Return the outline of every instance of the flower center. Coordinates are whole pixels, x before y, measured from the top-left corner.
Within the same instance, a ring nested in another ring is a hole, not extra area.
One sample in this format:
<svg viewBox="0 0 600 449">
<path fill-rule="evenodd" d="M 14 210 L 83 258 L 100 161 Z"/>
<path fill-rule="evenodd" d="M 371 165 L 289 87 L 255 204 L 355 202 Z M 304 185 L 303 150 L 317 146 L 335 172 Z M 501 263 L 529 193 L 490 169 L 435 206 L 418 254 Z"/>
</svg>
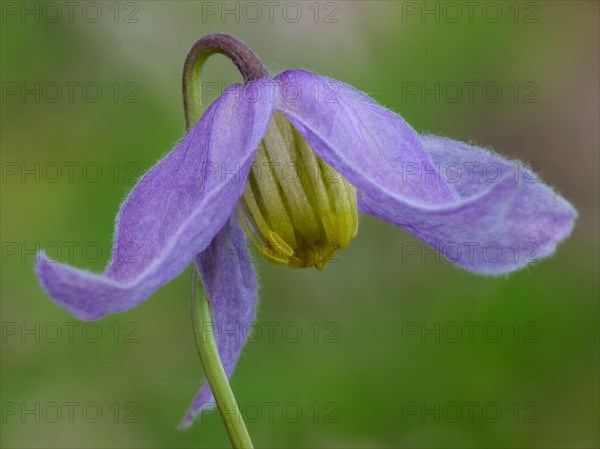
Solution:
<svg viewBox="0 0 600 449">
<path fill-rule="evenodd" d="M 238 206 L 238 213 L 245 231 L 262 256 L 274 263 L 299 268 L 315 266 L 321 271 L 338 250 L 344 248 L 356 234 L 358 225 L 356 190 L 335 170 L 320 159 L 283 113 L 276 112 L 260 145 L 250 171 L 248 183 Z"/>
</svg>

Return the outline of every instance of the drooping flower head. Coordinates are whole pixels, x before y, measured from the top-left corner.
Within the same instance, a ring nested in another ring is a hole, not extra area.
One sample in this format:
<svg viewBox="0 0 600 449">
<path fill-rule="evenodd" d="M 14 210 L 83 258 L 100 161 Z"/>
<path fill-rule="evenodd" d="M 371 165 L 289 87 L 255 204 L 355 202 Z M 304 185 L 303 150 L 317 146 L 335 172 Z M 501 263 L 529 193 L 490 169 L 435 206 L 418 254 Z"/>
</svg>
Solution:
<svg viewBox="0 0 600 449">
<path fill-rule="evenodd" d="M 212 307 L 218 350 L 228 376 L 233 370 L 245 340 L 244 330 L 254 320 L 257 291 L 255 271 L 245 245 L 250 241 L 267 260 L 295 268 L 310 267 L 323 268 L 336 251 L 343 248 L 356 236 L 359 210 L 403 228 L 435 248 L 453 263 L 477 274 L 500 275 L 521 268 L 531 261 L 526 255 L 540 259 L 553 253 L 558 243 L 571 233 L 576 213 L 573 207 L 519 162 L 509 161 L 490 151 L 442 137 L 419 135 L 400 117 L 349 85 L 302 70 L 289 70 L 272 77 L 249 48 L 227 35 L 211 35 L 199 40 L 191 50 L 184 69 L 184 98 L 188 131 L 184 139 L 140 179 L 123 204 L 118 214 L 111 262 L 101 275 L 54 262 L 41 253 L 35 268 L 38 276 L 49 297 L 76 317 L 88 321 L 133 308 L 195 261 Z M 201 115 L 199 78 L 204 61 L 215 51 L 229 56 L 240 70 L 246 83 L 232 85 Z M 196 414 L 213 403 L 210 388 L 205 384 L 194 400 L 182 425 L 189 425 Z M 224 331 L 232 328 L 241 330 L 239 337 Z"/>
</svg>

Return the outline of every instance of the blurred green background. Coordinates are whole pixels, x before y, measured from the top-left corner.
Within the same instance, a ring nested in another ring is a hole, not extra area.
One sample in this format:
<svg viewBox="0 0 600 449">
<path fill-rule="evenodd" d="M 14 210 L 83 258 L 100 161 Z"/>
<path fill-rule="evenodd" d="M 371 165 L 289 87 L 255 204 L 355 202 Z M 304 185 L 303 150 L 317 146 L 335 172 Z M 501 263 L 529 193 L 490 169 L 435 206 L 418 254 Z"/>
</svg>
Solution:
<svg viewBox="0 0 600 449">
<path fill-rule="evenodd" d="M 176 428 L 202 379 L 188 312 L 190 270 L 161 289 L 140 307 L 84 327 L 46 297 L 33 274 L 35 250 L 44 246 L 52 257 L 100 272 L 109 258 L 115 213 L 136 178 L 153 165 L 184 133 L 180 80 L 185 53 L 203 35 L 220 30 L 248 42 L 272 72 L 301 67 L 350 83 L 401 115 L 418 130 L 473 141 L 532 164 L 546 182 L 556 187 L 581 213 L 574 232 L 553 257 L 505 278 L 485 278 L 465 272 L 419 248 L 417 256 L 409 254 L 419 242 L 406 232 L 362 215 L 358 237 L 325 271 L 284 269 L 261 260 L 258 264 L 261 285 L 257 332 L 245 351 L 231 381 L 257 447 L 585 448 L 599 446 L 599 345 L 598 320 L 599 13 L 597 2 L 474 2 L 473 11 L 462 3 L 426 2 L 275 2 L 272 17 L 263 2 L 248 7 L 234 2 L 79 2 L 72 13 L 61 3 L 2 2 L 1 45 L 2 252 L 1 291 L 2 347 L 1 358 L 2 448 L 164 448 L 229 447 L 219 415 L 208 415 L 184 432 Z M 218 85 L 240 80 L 232 64 L 218 55 L 209 61 L 204 80 Z M 466 87 L 458 99 L 448 83 L 479 83 L 470 99 Z M 501 86 L 501 99 L 482 89 L 486 82 Z M 439 83 L 440 98 L 421 92 Z"/>
</svg>

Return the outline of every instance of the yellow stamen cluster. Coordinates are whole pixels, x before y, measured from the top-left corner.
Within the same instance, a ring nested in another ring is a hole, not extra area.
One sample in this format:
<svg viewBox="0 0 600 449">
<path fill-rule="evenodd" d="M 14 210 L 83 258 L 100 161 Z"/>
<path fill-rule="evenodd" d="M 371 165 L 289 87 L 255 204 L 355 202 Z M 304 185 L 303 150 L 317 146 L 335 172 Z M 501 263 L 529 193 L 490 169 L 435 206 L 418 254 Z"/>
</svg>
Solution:
<svg viewBox="0 0 600 449">
<path fill-rule="evenodd" d="M 266 133 L 259 147 L 249 175 L 249 180 L 238 207 L 238 213 L 245 231 L 262 256 L 275 263 L 296 268 L 316 266 L 321 271 L 339 249 L 344 248 L 356 234 L 358 225 L 356 190 L 338 173 L 320 159 L 283 113 L 276 112 L 273 117 Z"/>
</svg>

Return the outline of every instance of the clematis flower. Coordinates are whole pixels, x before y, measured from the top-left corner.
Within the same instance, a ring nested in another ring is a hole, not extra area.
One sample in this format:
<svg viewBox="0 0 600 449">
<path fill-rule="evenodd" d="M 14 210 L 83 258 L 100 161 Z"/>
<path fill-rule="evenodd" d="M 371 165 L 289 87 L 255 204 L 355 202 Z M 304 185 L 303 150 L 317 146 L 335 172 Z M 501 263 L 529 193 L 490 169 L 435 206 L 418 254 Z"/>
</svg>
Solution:
<svg viewBox="0 0 600 449">
<path fill-rule="evenodd" d="M 294 268 L 311 267 L 322 269 L 337 251 L 345 247 L 357 234 L 358 211 L 369 214 L 402 228 L 431 245 L 457 266 L 479 274 L 500 275 L 522 268 L 532 260 L 549 256 L 572 231 L 576 210 L 521 163 L 508 160 L 489 150 L 438 136 L 417 134 L 401 117 L 347 84 L 302 70 L 289 70 L 272 77 L 252 52 L 240 42 L 226 35 L 212 35 L 200 40 L 192 50 L 183 76 L 189 129 L 184 139 L 140 179 L 124 202 L 117 217 L 112 258 L 102 275 L 54 262 L 41 253 L 35 268 L 44 290 L 56 303 L 81 320 L 94 320 L 135 307 L 194 262 L 197 266 L 212 308 L 218 350 L 227 375 L 232 373 L 245 341 L 243 332 L 254 319 L 257 294 L 256 274 L 248 243 L 269 261 Z M 190 77 L 199 75 L 201 66 L 190 63 L 218 51 L 232 58 L 244 76 L 245 83 L 232 85 L 200 116 L 198 104 L 193 102 L 201 87 L 189 84 Z M 182 425 L 189 425 L 197 413 L 214 404 L 210 389 L 206 384 L 195 397 Z M 225 330 L 239 329 L 239 336 Z"/>
</svg>

